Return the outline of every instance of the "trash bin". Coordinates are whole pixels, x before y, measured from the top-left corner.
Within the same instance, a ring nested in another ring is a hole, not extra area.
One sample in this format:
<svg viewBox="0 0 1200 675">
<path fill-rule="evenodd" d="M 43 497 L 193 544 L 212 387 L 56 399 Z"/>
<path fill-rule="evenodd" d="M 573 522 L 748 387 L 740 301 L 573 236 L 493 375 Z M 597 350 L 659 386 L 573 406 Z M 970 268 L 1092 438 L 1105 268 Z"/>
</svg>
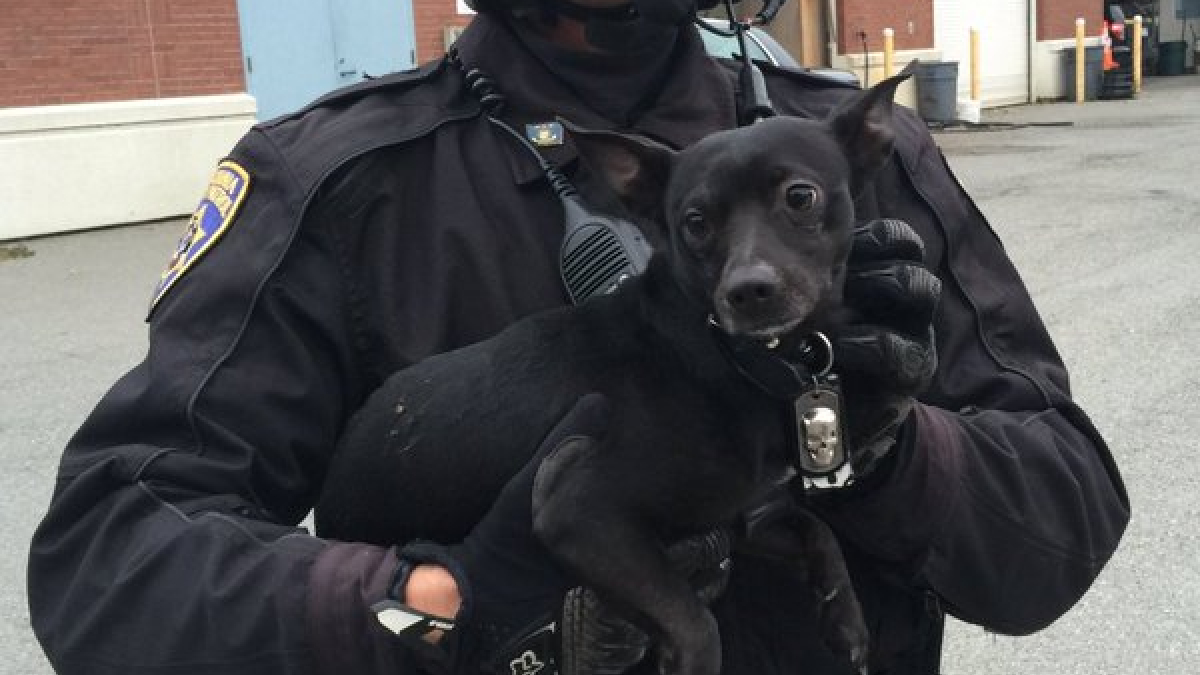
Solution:
<svg viewBox="0 0 1200 675">
<path fill-rule="evenodd" d="M 1097 100 L 1103 83 L 1104 47 L 1098 45 L 1085 47 L 1085 77 L 1084 100 Z M 1063 77 L 1065 96 L 1068 101 L 1076 101 L 1076 49 L 1071 48 L 1063 50 Z"/>
<path fill-rule="evenodd" d="M 945 122 L 952 121 L 956 118 L 958 71 L 958 61 L 940 61 L 938 62 L 918 62 L 915 73 L 918 114 L 928 122 Z"/>
<path fill-rule="evenodd" d="M 1158 75 L 1181 75 L 1185 72 L 1187 48 L 1188 44 L 1186 40 L 1161 42 L 1159 46 Z"/>
</svg>

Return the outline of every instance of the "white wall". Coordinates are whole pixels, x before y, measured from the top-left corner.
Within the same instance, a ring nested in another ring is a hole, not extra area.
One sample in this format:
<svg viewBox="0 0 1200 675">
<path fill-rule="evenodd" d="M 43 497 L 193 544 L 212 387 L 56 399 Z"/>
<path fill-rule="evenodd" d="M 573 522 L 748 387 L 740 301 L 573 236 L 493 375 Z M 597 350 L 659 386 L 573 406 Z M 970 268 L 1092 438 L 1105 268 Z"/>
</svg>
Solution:
<svg viewBox="0 0 1200 675">
<path fill-rule="evenodd" d="M 898 73 L 914 59 L 925 61 L 941 61 L 941 52 L 936 50 L 906 50 L 894 52 L 893 64 L 894 72 Z M 868 84 L 864 67 L 864 58 L 862 52 L 836 55 L 833 60 L 833 67 L 855 73 L 863 84 Z M 897 91 L 895 101 L 910 108 L 916 108 L 917 102 L 914 77 L 909 79 Z M 870 71 L 869 84 L 878 84 L 883 78 L 883 52 L 868 52 Z"/>
<path fill-rule="evenodd" d="M 934 0 L 934 23 L 935 45 L 943 54 L 943 60 L 959 62 L 958 99 L 969 100 L 971 87 L 971 31 L 974 27 L 979 33 L 980 94 L 983 108 L 1029 102 L 1029 82 L 1030 0 Z"/>
<path fill-rule="evenodd" d="M 0 240 L 157 219 L 190 213 L 198 202 L 216 164 L 255 122 L 255 100 L 246 94 L 0 109 Z"/>
</svg>

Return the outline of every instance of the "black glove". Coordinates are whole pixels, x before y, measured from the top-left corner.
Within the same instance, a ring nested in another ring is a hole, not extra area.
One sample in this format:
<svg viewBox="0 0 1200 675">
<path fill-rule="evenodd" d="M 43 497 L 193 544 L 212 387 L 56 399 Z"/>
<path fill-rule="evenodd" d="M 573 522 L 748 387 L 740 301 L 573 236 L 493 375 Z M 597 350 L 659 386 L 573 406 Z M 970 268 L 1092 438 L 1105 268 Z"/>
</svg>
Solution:
<svg viewBox="0 0 1200 675">
<path fill-rule="evenodd" d="M 932 322 L 941 291 L 941 281 L 924 266 L 924 246 L 918 234 L 906 223 L 892 219 L 874 220 L 856 229 L 845 282 L 845 300 L 852 317 L 834 339 L 835 367 L 843 382 L 846 448 L 859 482 L 895 447 L 917 397 L 929 385 L 938 364 Z"/>
<path fill-rule="evenodd" d="M 443 643 L 449 653 L 456 673 L 489 671 L 498 675 L 539 671 L 541 675 L 552 675 L 561 663 L 569 665 L 574 673 L 621 673 L 642 659 L 648 640 L 587 592 L 572 589 L 576 584 L 567 577 L 532 531 L 532 487 L 542 460 L 555 453 L 586 452 L 606 434 L 609 413 L 605 397 L 595 394 L 583 397 L 543 441 L 533 459 L 504 488 L 486 516 L 458 546 L 445 547 L 429 542 L 417 542 L 400 549 L 400 559 L 410 564 L 432 563 L 444 566 L 456 580 L 463 603 L 458 618 Z M 684 543 L 675 547 L 683 571 L 718 568 L 728 555 L 728 541 L 721 550 Z"/>
<path fill-rule="evenodd" d="M 594 591 L 579 586 L 569 592 L 565 601 L 562 620 L 562 656 L 558 675 L 617 675 L 642 660 L 651 641 L 645 632 L 618 613 L 610 609 Z M 727 585 L 730 569 L 731 533 L 723 528 L 681 540 L 668 548 L 667 555 L 673 567 L 682 575 L 686 576 L 700 599 L 707 604 L 718 598 Z"/>
</svg>

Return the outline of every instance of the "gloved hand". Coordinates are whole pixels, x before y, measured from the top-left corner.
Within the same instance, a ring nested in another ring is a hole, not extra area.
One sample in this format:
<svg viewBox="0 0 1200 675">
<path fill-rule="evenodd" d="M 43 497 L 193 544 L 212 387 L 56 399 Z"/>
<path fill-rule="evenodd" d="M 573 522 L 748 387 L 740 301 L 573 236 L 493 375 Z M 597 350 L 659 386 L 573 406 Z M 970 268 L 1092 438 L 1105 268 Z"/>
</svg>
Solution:
<svg viewBox="0 0 1200 675">
<path fill-rule="evenodd" d="M 607 606 L 593 590 L 578 586 L 569 592 L 565 601 L 562 619 L 562 656 L 558 675 L 618 675 L 642 660 L 651 641 L 647 634 L 624 617 Z M 719 597 L 726 587 L 730 572 L 731 534 L 728 529 L 720 528 L 705 534 L 686 538 L 668 547 L 667 556 L 675 570 L 687 577 L 700 599 L 707 604 Z"/>
<path fill-rule="evenodd" d="M 460 545 L 445 547 L 428 542 L 416 542 L 399 550 L 401 559 L 412 564 L 435 563 L 451 571 L 463 601 L 456 624 L 443 643 L 450 655 L 455 673 L 493 672 L 498 675 L 539 671 L 541 675 L 550 675 L 564 663 L 575 673 L 621 673 L 642 659 L 648 642 L 646 636 L 610 611 L 592 593 L 576 588 L 532 531 L 532 488 L 542 460 L 555 453 L 586 452 L 606 435 L 609 412 L 605 397 L 593 393 L 582 398 L 547 436 L 532 460 L 506 485 L 488 513 Z M 721 540 L 725 547 L 694 545 L 699 538 L 671 547 L 681 572 L 715 569 L 728 557 L 728 539 Z M 708 574 L 707 578 L 725 580 L 721 574 Z"/>
<path fill-rule="evenodd" d="M 847 451 L 859 482 L 894 448 L 917 397 L 928 385 L 938 365 L 932 322 L 941 291 L 941 281 L 924 266 L 924 246 L 918 234 L 906 222 L 892 219 L 879 219 L 856 228 L 845 281 L 845 301 L 853 317 L 834 339 L 835 368 L 842 380 Z"/>
</svg>

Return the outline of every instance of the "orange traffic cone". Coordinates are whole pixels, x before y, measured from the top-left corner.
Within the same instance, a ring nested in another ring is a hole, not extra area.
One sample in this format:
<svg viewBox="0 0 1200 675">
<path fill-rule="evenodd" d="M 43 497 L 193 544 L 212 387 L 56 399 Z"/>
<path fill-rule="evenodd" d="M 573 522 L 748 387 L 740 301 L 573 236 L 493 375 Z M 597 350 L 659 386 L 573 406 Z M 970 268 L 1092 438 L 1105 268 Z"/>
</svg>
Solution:
<svg viewBox="0 0 1200 675">
<path fill-rule="evenodd" d="M 1101 43 L 1103 46 L 1103 70 L 1106 71 L 1118 68 L 1119 64 L 1115 60 L 1113 54 L 1109 23 L 1106 19 L 1103 24 L 1103 30 L 1101 38 Z"/>
</svg>

